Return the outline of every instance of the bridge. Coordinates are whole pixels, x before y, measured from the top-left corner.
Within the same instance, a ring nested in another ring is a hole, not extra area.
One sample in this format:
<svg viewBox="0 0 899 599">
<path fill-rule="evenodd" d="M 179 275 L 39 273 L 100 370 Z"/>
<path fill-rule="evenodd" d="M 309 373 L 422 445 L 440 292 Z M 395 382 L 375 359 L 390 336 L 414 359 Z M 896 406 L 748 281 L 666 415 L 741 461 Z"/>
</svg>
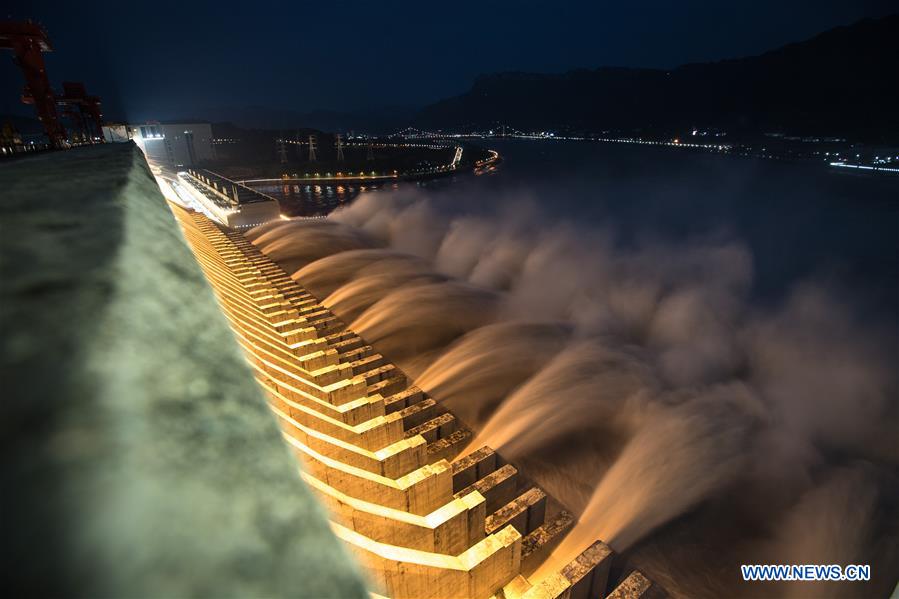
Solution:
<svg viewBox="0 0 899 599">
<path fill-rule="evenodd" d="M 531 133 L 527 133 L 509 125 L 503 124 L 498 124 L 493 127 L 478 131 L 471 131 L 463 133 L 458 132 L 452 133 L 441 131 L 429 131 L 410 126 L 389 135 L 388 138 L 408 139 L 447 140 L 461 138 L 501 138 L 508 137 L 533 138 L 537 134 Z"/>
</svg>

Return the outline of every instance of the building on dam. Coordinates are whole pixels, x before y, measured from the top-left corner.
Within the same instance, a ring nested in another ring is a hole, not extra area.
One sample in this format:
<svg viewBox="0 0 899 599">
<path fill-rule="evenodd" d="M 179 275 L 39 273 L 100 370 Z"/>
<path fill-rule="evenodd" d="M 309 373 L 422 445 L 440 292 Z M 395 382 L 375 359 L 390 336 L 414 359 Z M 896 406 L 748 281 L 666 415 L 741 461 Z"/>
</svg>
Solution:
<svg viewBox="0 0 899 599">
<path fill-rule="evenodd" d="M 206 169 L 188 169 L 177 174 L 179 184 L 177 189 L 179 198 L 186 201 L 188 207 L 196 208 L 216 221 L 231 228 L 246 229 L 280 218 L 280 206 L 277 199 Z"/>
<path fill-rule="evenodd" d="M 177 169 L 197 166 L 202 163 L 215 159 L 211 123 L 168 123 L 148 122 L 146 123 L 130 124 L 128 128 L 135 143 L 140 147 L 151 162 Z"/>
</svg>

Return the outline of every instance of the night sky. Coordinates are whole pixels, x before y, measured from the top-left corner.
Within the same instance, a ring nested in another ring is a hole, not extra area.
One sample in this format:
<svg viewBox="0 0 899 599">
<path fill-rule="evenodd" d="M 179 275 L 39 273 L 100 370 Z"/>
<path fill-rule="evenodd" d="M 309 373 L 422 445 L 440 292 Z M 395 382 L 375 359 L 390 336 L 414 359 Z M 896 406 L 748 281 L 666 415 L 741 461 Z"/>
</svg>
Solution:
<svg viewBox="0 0 899 599">
<path fill-rule="evenodd" d="M 203 117 L 204 112 L 250 106 L 306 111 L 315 109 L 346 110 L 387 106 L 415 107 L 466 91 L 477 74 L 510 70 L 548 72 L 603 66 L 673 67 L 680 64 L 756 54 L 868 16 L 880 16 L 895 11 L 895 1 L 856 0 L 797 2 L 781 0 L 590 2 L 371 2 L 270 2 L 114 1 L 21 3 L 3 16 L 16 19 L 31 17 L 47 26 L 56 51 L 46 56 L 51 80 L 57 88 L 63 80 L 80 80 L 103 99 L 107 118 L 128 120 Z M 8 53 L 0 68 L 3 83 L 0 114 L 31 114 L 18 102 L 22 80 Z"/>
</svg>

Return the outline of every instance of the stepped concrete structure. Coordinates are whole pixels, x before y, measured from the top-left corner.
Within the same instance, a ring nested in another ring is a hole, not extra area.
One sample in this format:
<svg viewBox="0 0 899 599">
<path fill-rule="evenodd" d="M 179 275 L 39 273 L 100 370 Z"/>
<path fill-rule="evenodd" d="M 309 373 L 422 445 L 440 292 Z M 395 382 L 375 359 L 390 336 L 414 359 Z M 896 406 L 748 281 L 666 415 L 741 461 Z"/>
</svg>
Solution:
<svg viewBox="0 0 899 599">
<path fill-rule="evenodd" d="M 333 531 L 352 550 L 367 571 L 373 595 L 396 598 L 466 598 L 545 599 L 561 597 L 661 597 L 661 590 L 636 571 L 616 587 L 609 581 L 614 553 L 598 539 L 559 571 L 536 580 L 530 578 L 575 521 L 572 516 L 487 446 L 454 460 L 471 440 L 471 433 L 346 325 L 238 232 L 216 224 L 201 214 L 172 204 L 172 210 L 208 278 L 283 431 L 284 438 L 303 465 L 302 477 L 331 513 Z"/>
</svg>

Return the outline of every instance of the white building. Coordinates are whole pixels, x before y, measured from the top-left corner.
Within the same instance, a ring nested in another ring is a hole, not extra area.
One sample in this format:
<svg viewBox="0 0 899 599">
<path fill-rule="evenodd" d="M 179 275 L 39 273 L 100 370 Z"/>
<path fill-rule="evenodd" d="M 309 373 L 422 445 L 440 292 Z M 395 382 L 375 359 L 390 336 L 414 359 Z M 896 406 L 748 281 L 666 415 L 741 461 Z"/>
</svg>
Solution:
<svg viewBox="0 0 899 599">
<path fill-rule="evenodd" d="M 129 125 L 135 142 L 144 152 L 149 162 L 173 168 L 193 167 L 216 158 L 212 143 L 212 131 L 210 123 L 151 123 Z"/>
<path fill-rule="evenodd" d="M 116 143 L 127 142 L 132 139 L 132 132 L 126 124 L 116 123 L 110 123 L 108 122 L 103 124 L 102 128 L 105 141 L 109 143 Z"/>
</svg>

